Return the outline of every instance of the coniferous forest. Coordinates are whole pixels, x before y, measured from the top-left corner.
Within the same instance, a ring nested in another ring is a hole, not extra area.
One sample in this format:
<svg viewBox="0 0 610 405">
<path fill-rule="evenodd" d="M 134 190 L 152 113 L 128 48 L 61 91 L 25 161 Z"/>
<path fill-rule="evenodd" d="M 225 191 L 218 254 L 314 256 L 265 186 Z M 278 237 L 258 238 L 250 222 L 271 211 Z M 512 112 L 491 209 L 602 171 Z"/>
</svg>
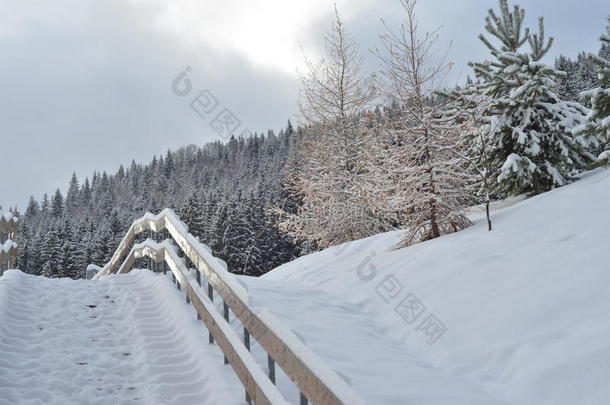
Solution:
<svg viewBox="0 0 610 405">
<path fill-rule="evenodd" d="M 231 138 L 227 143 L 215 142 L 200 147 L 192 145 L 154 157 L 147 165 L 133 162 L 127 167 L 121 166 L 116 173 L 95 173 L 89 178 L 80 179 L 73 175 L 65 195 L 58 189 L 50 195 L 45 194 L 40 201 L 32 197 L 25 211 L 20 216 L 18 267 L 26 272 L 52 277 L 83 277 L 87 265 L 92 263 L 102 265 L 108 261 L 133 221 L 147 212 L 157 213 L 165 207 L 173 208 L 188 226 L 191 232 L 211 247 L 217 255 L 225 260 L 232 271 L 246 274 L 259 275 L 298 256 L 301 248 L 274 228 L 275 218 L 265 207 L 280 204 L 287 207 L 292 203 L 281 187 L 287 161 L 299 143 L 300 133 L 289 124 L 276 135 L 272 130 L 265 135 L 256 134 L 247 139 Z"/>
</svg>

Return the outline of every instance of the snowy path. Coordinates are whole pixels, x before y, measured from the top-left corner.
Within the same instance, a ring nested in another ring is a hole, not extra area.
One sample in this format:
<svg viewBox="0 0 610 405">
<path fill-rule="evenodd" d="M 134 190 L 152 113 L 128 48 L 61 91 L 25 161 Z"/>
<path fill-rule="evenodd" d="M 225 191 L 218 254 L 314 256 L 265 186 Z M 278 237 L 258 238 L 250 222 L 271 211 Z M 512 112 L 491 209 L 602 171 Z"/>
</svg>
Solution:
<svg viewBox="0 0 610 405">
<path fill-rule="evenodd" d="M 10 271 L 0 279 L 0 404 L 223 404 L 244 404 L 243 393 L 235 388 L 241 386 L 229 367 L 224 365 L 219 348 L 207 345 L 207 330 L 196 319 L 195 313 L 167 278 L 143 271 L 135 271 L 127 275 L 110 276 L 99 282 L 49 279 L 27 275 L 16 271 Z"/>
</svg>

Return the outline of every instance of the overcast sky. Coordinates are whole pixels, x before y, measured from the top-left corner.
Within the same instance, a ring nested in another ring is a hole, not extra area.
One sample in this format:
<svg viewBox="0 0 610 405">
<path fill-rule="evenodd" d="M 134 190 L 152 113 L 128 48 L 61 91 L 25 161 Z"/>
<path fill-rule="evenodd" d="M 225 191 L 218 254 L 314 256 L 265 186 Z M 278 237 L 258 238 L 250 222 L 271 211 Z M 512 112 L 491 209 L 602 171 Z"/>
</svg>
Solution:
<svg viewBox="0 0 610 405">
<path fill-rule="evenodd" d="M 82 179 L 96 170 L 112 171 L 134 159 L 147 163 L 154 155 L 189 144 L 201 144 L 219 138 L 210 125 L 217 112 L 228 108 L 242 123 L 237 132 L 247 129 L 253 132 L 283 127 L 289 118 L 295 119 L 298 86 L 296 70 L 302 63 L 302 49 L 313 58 L 319 57 L 323 44 L 323 35 L 332 19 L 333 0 L 54 0 L 0 0 L 0 205 L 23 207 L 30 195 L 37 197 L 60 186 L 64 189 L 73 170 Z M 496 0 L 421 0 L 419 10 L 421 28 L 430 30 L 442 24 L 441 47 L 453 42 L 449 60 L 456 63 L 450 80 L 455 81 L 469 73 L 467 62 L 486 58 L 486 50 L 476 37 L 482 29 L 487 8 L 496 6 Z M 517 3 L 526 8 L 529 25 L 534 25 L 536 16 L 545 15 L 547 34 L 557 37 L 549 61 L 560 53 L 574 57 L 580 50 L 597 51 L 599 35 L 606 26 L 606 17 L 610 10 L 607 0 L 555 1 L 522 0 Z M 369 68 L 374 69 L 378 66 L 368 50 L 376 45 L 382 17 L 391 25 L 399 24 L 399 0 L 335 0 L 347 28 L 360 43 Z M 205 89 L 219 102 L 217 108 L 209 115 L 199 116 L 190 107 L 189 102 Z M 180 98 L 172 92 L 171 82 L 188 65 L 192 89 L 189 95 Z"/>
</svg>

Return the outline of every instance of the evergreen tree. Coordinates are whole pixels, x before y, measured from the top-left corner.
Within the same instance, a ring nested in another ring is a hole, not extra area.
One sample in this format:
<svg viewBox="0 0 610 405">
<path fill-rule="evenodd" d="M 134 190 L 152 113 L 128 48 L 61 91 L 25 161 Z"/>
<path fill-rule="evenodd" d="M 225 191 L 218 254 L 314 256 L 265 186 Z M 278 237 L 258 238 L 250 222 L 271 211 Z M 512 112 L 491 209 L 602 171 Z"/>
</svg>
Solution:
<svg viewBox="0 0 610 405">
<path fill-rule="evenodd" d="M 559 71 L 565 72 L 565 76 L 559 77 L 557 80 L 556 90 L 558 95 L 561 99 L 573 101 L 579 101 L 579 93 L 584 89 L 579 89 L 578 84 L 579 84 L 575 79 L 576 75 L 578 71 L 578 67 L 576 63 L 563 55 L 560 55 L 555 61 L 555 68 Z"/>
<path fill-rule="evenodd" d="M 61 248 L 59 261 L 59 265 L 57 269 L 57 276 L 62 277 L 77 278 L 79 274 L 79 270 L 77 266 L 77 253 L 78 247 L 76 239 L 70 227 L 70 223 L 66 220 L 63 225 L 60 234 L 61 243 L 60 244 Z"/>
<path fill-rule="evenodd" d="M 170 150 L 168 150 L 166 154 L 165 162 L 164 167 L 164 174 L 166 178 L 170 178 L 171 175 L 174 169 L 174 163 L 172 154 Z"/>
<path fill-rule="evenodd" d="M 493 60 L 472 64 L 479 83 L 464 91 L 489 100 L 489 108 L 481 114 L 494 123 L 492 132 L 488 133 L 493 162 L 495 189 L 499 195 L 512 195 L 524 193 L 536 194 L 567 183 L 572 179 L 572 172 L 585 166 L 593 158 L 587 149 L 595 144 L 595 138 L 590 136 L 572 136 L 572 129 L 584 121 L 586 110 L 581 104 L 562 100 L 551 90 L 556 86 L 555 79 L 564 75 L 541 61 L 551 47 L 554 39 L 545 40 L 543 18 L 539 19 L 538 33 L 532 33 L 522 26 L 526 11 L 515 5 L 511 12 L 506 0 L 500 0 L 500 16 L 490 9 L 485 28 L 488 33 L 499 41 L 499 46 L 492 44 L 491 40 L 482 34 L 478 37 L 490 50 Z M 525 44 L 529 44 L 529 52 L 522 49 Z"/>
<path fill-rule="evenodd" d="M 227 263 L 231 263 L 234 272 L 238 273 L 247 274 L 252 251 L 254 247 L 254 229 L 249 217 L 250 201 L 239 196 L 231 203 L 230 210 L 230 215 L 227 219 L 227 225 L 224 234 L 223 241 L 222 254 L 226 259 Z"/>
<path fill-rule="evenodd" d="M 59 188 L 57 188 L 52 200 L 51 205 L 51 215 L 55 218 L 61 218 L 63 214 L 64 210 L 64 201 L 63 196 Z"/>
<path fill-rule="evenodd" d="M 555 62 L 555 69 L 561 72 L 565 72 L 565 75 L 558 76 L 555 80 L 556 84 L 555 89 L 560 99 L 571 101 L 581 101 L 580 93 L 593 88 L 598 87 L 599 83 L 598 78 L 598 70 L 590 57 L 585 52 L 581 52 L 574 61 L 562 55 L 557 58 Z M 585 105 L 590 108 L 590 103 Z M 584 100 L 586 104 L 588 100 Z"/>
<path fill-rule="evenodd" d="M 112 231 L 105 225 L 97 234 L 94 238 L 92 242 L 93 249 L 92 250 L 91 256 L 93 263 L 99 266 L 104 266 L 111 258 L 115 248 Z"/>
<path fill-rule="evenodd" d="M 28 219 L 32 219 L 36 217 L 39 213 L 40 211 L 40 207 L 38 203 L 34 198 L 35 197 L 30 197 L 28 205 L 25 212 L 25 218 Z"/>
<path fill-rule="evenodd" d="M 203 237 L 204 233 L 203 208 L 197 194 L 193 193 L 185 201 L 182 208 L 179 213 L 181 220 L 189 227 L 189 232 L 195 236 Z"/>
<path fill-rule="evenodd" d="M 609 18 L 609 24 L 607 28 L 607 32 L 600 37 L 600 39 L 604 45 L 599 56 L 589 55 L 598 67 L 599 71 L 599 75 L 600 87 L 584 92 L 581 95 L 591 101 L 592 107 L 587 117 L 587 122 L 575 130 L 576 134 L 582 136 L 591 136 L 606 142 L 610 142 L 610 56 L 610 52 L 606 52 L 606 57 L 602 56 L 604 49 L 610 49 L 610 15 Z"/>
<path fill-rule="evenodd" d="M 48 195 L 45 193 L 43 196 L 43 198 L 41 204 L 41 214 L 44 215 L 48 214 L 50 209 L 49 198 L 48 200 Z"/>
<path fill-rule="evenodd" d="M 85 270 L 89 264 L 93 263 L 92 253 L 93 251 L 93 237 L 95 233 L 95 229 L 92 223 L 85 219 L 78 227 L 74 235 L 75 235 L 74 246 L 75 244 L 74 260 L 78 277 L 80 277 L 85 274 Z"/>
<path fill-rule="evenodd" d="M 92 200 L 92 194 L 90 185 L 88 177 L 87 179 L 86 177 L 83 185 L 81 189 L 81 201 L 83 205 L 83 207 L 89 211 Z"/>
<path fill-rule="evenodd" d="M 42 270 L 42 275 L 46 277 L 53 278 L 61 277 L 61 269 L 63 250 L 63 245 L 62 236 L 58 229 L 55 227 L 45 234 L 41 248 Z"/>
<path fill-rule="evenodd" d="M 17 268 L 27 271 L 27 269 L 30 269 L 33 264 L 31 261 L 33 258 L 32 252 L 33 248 L 32 237 L 30 229 L 26 221 L 22 221 L 19 225 L 19 230 L 17 236 L 17 242 L 19 247 L 17 257 Z"/>
<path fill-rule="evenodd" d="M 229 219 L 230 218 L 227 203 L 225 202 L 221 204 L 218 204 L 215 210 L 213 219 L 210 227 L 211 231 L 211 236 L 208 240 L 208 243 L 214 252 L 219 252 L 221 255 L 225 250 L 225 238 L 227 230 L 230 226 Z"/>
<path fill-rule="evenodd" d="M 66 215 L 75 215 L 80 205 L 79 196 L 80 188 L 78 179 L 75 172 L 73 173 L 69 184 L 68 192 L 66 198 Z"/>
</svg>

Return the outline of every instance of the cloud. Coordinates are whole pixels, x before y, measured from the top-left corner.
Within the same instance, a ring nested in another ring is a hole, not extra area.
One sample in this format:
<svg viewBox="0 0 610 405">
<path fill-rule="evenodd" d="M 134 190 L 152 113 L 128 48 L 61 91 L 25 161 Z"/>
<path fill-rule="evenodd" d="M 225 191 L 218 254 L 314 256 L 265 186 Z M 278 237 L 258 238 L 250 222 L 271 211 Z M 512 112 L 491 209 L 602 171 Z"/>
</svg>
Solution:
<svg viewBox="0 0 610 405">
<path fill-rule="evenodd" d="M 296 69 L 302 62 L 301 48 L 314 59 L 321 55 L 324 34 L 333 16 L 333 0 L 288 1 L 284 0 L 171 0 L 34 0 L 18 1 L 0 0 L 0 45 L 2 60 L 0 67 L 0 152 L 3 174 L 0 186 L 0 204 L 24 206 L 29 195 L 40 195 L 66 183 L 74 169 L 81 179 L 97 170 L 112 170 L 135 159 L 144 162 L 167 149 L 192 143 L 201 144 L 217 138 L 209 123 L 191 111 L 188 98 L 175 97 L 169 85 L 174 77 L 188 65 L 193 69 L 190 75 L 195 90 L 210 89 L 223 107 L 229 108 L 251 132 L 281 127 L 296 111 L 297 82 Z M 476 0 L 420 0 L 420 20 L 422 29 L 431 30 L 442 24 L 440 47 L 453 43 L 450 59 L 457 64 L 452 81 L 468 73 L 467 60 L 482 60 L 488 53 L 475 37 L 482 29 L 486 9 L 495 2 Z M 586 7 L 576 7 L 566 0 L 549 3 L 521 0 L 520 4 L 527 8 L 529 25 L 535 24 L 535 16 L 546 15 L 547 34 L 558 37 L 552 57 L 560 52 L 572 56 L 581 50 L 595 50 L 609 10 L 602 0 L 589 0 Z M 368 69 L 377 70 L 378 63 L 367 50 L 376 46 L 381 17 L 394 27 L 401 22 L 399 0 L 338 0 L 337 5 L 349 30 L 361 44 Z"/>
<path fill-rule="evenodd" d="M 1 146 L 16 153 L 1 152 L 3 170 L 6 174 L 0 186 L 0 204 L 23 206 L 30 194 L 38 196 L 65 183 L 74 169 L 82 178 L 95 170 L 112 170 L 134 158 L 146 162 L 155 154 L 190 143 L 202 144 L 218 137 L 209 126 L 209 120 L 203 120 L 190 109 L 188 100 L 177 98 L 170 90 L 170 82 L 187 64 L 193 68 L 192 78 L 195 88 L 211 89 L 224 107 L 231 109 L 251 131 L 280 127 L 295 111 L 294 99 L 297 87 L 293 76 L 255 64 L 236 50 L 186 38 L 150 23 L 158 18 L 158 9 L 149 5 L 112 1 L 81 1 L 59 0 L 53 3 L 13 4 L 0 33 L 0 46 L 3 62 L 0 66 L 0 86 L 3 94 L 0 98 Z"/>
</svg>

